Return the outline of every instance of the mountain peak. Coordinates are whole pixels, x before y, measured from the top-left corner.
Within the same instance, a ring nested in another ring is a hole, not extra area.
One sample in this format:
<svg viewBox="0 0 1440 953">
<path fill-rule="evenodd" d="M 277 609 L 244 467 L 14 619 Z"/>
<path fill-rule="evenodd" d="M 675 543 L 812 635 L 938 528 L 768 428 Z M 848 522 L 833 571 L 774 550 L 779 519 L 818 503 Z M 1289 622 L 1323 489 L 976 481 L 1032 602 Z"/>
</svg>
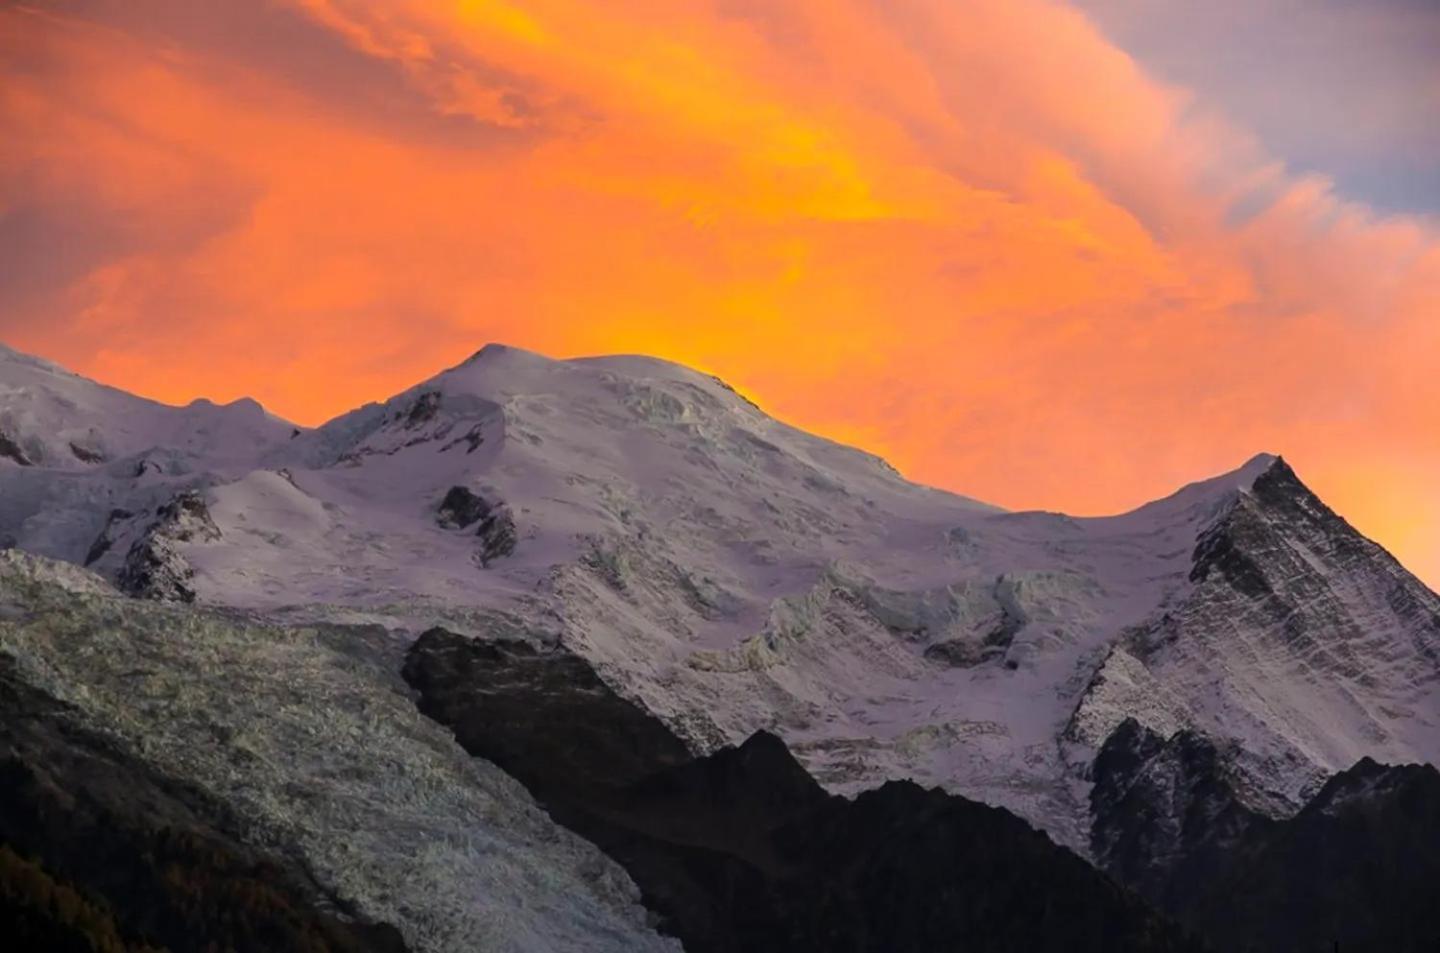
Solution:
<svg viewBox="0 0 1440 953">
<path fill-rule="evenodd" d="M 535 363 L 555 363 L 555 360 L 538 352 L 501 342 L 489 342 L 484 345 L 458 366 L 462 367 L 479 363 L 489 363 L 501 361 L 527 361 Z"/>
<path fill-rule="evenodd" d="M 1227 502 L 1237 499 L 1240 494 L 1250 492 L 1258 479 L 1278 467 L 1289 473 L 1289 467 L 1280 456 L 1264 452 L 1254 455 L 1238 467 L 1216 476 L 1189 483 L 1167 496 L 1145 504 L 1127 514 L 1152 516 L 1198 509 L 1211 511 Z"/>
<path fill-rule="evenodd" d="M 1251 457 L 1235 472 L 1240 475 L 1248 476 L 1252 479 L 1279 465 L 1288 469 L 1288 466 L 1281 455 L 1267 452 L 1260 452 Z"/>
</svg>

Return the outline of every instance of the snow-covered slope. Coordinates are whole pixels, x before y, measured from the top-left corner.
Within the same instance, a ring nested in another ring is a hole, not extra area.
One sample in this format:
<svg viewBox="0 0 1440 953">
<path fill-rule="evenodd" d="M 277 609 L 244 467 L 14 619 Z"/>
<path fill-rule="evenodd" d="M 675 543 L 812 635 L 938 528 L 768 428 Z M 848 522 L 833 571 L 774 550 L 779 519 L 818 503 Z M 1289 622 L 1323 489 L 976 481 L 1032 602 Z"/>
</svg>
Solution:
<svg viewBox="0 0 1440 953">
<path fill-rule="evenodd" d="M 199 599 L 290 620 L 375 621 L 412 634 L 439 622 L 456 631 L 563 642 L 590 659 L 613 685 L 666 720 L 699 751 L 767 727 L 783 736 L 824 783 L 847 792 L 905 775 L 1012 809 L 1082 850 L 1088 824 L 1085 773 L 1094 750 L 1127 715 L 1162 733 L 1187 725 L 1237 743 L 1258 802 L 1277 812 L 1359 754 L 1440 763 L 1437 598 L 1374 547 L 1320 507 L 1269 455 L 1126 515 L 1101 519 L 1010 512 L 905 481 L 881 460 L 779 424 L 715 378 L 643 356 L 558 361 L 493 345 L 429 382 L 298 435 L 274 421 L 202 453 L 176 436 L 188 466 L 162 474 L 118 466 L 63 469 L 70 488 L 38 498 L 27 480 L 46 465 L 1 469 L 0 508 L 0 530 L 24 548 L 95 566 L 139 594 Z M 58 379 L 81 425 L 109 433 L 113 391 L 11 359 L 0 374 L 14 404 L 53 405 Z M 1253 564 L 1270 589 L 1263 591 L 1233 565 Z"/>
<path fill-rule="evenodd" d="M 152 509 L 170 498 L 180 487 L 226 481 L 250 471 L 267 452 L 287 442 L 296 428 L 266 413 L 256 401 L 242 400 L 223 406 L 200 399 L 183 408 L 164 405 L 92 382 L 41 359 L 25 355 L 0 345 L 0 524 L 0 544 L 21 543 L 27 550 L 82 563 L 98 535 L 97 516 L 102 525 L 114 509 Z"/>
</svg>

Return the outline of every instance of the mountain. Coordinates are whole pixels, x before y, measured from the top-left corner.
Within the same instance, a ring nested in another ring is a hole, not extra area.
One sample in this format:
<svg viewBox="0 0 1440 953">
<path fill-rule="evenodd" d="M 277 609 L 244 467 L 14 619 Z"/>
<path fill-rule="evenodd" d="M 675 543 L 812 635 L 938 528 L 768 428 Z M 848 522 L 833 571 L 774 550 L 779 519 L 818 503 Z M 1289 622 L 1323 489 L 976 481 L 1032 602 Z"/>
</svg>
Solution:
<svg viewBox="0 0 1440 953">
<path fill-rule="evenodd" d="M 229 408 L 203 408 L 205 439 L 181 437 L 199 411 L 144 403 L 30 360 L 8 357 L 0 421 L 33 419 L 27 408 L 69 406 L 110 458 L 108 464 L 0 465 L 0 532 L 30 551 L 91 566 L 134 592 L 260 612 L 270 619 L 375 623 L 416 634 L 437 623 L 476 636 L 502 629 L 569 645 L 700 753 L 773 730 L 831 790 L 851 793 L 903 776 L 1014 810 L 1081 852 L 1089 845 L 1088 763 L 1126 716 L 1166 735 L 1187 726 L 1233 747 L 1249 800 L 1275 816 L 1294 811 L 1330 775 L 1366 755 L 1388 762 L 1440 762 L 1440 599 L 1316 500 L 1279 458 L 1266 456 L 1122 516 L 1084 520 L 1051 513 L 1013 513 L 906 481 L 879 459 L 784 426 L 716 379 L 653 358 L 623 357 L 561 361 L 494 345 L 428 382 L 300 434 L 255 410 L 252 429 L 223 440 Z M 33 442 L 31 431 L 11 425 L 12 440 Z"/>
<path fill-rule="evenodd" d="M 676 740 L 675 767 L 773 734 L 829 792 L 853 796 L 902 779 L 1011 811 L 1132 885 L 1148 854 L 1108 846 L 1135 813 L 1162 825 L 1140 797 L 1110 796 L 1097 755 L 1149 737 L 1199 756 L 1225 782 L 1227 811 L 1277 824 L 1300 815 L 1331 779 L 1366 757 L 1388 764 L 1440 764 L 1440 599 L 1318 499 L 1281 458 L 1265 455 L 1129 513 L 1100 519 L 1011 511 L 906 481 L 880 459 L 778 423 L 716 378 L 643 356 L 558 361 L 494 344 L 431 380 L 311 430 L 291 427 L 250 404 L 177 408 L 142 401 L 9 351 L 0 355 L 0 434 L 21 453 L 0 457 L 0 536 L 27 552 L 86 566 L 142 602 L 289 631 L 367 633 L 398 680 L 404 649 L 436 626 L 461 638 L 564 651 Z M 79 433 L 98 451 L 88 459 L 66 448 Z M 1211 849 L 1181 837 L 1177 851 Z"/>
</svg>

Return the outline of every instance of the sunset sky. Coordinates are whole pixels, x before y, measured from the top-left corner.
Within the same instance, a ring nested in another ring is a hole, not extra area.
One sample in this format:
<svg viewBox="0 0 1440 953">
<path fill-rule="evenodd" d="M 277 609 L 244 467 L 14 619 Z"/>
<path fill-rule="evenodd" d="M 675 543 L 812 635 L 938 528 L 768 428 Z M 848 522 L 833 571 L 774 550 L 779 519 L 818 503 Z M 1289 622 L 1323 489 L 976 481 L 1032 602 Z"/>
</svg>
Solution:
<svg viewBox="0 0 1440 953">
<path fill-rule="evenodd" d="M 784 420 L 882 453 L 909 476 L 1008 506 L 1096 514 L 1123 510 L 1266 451 L 1282 452 L 1320 494 L 1434 585 L 1440 579 L 1440 6 L 1429 0 L 1082 0 L 385 0 L 32 0 L 0 4 L 0 340 L 126 389 L 171 402 L 252 395 L 274 412 L 307 425 L 409 386 L 496 340 L 558 356 L 643 351 L 719 373 Z"/>
</svg>

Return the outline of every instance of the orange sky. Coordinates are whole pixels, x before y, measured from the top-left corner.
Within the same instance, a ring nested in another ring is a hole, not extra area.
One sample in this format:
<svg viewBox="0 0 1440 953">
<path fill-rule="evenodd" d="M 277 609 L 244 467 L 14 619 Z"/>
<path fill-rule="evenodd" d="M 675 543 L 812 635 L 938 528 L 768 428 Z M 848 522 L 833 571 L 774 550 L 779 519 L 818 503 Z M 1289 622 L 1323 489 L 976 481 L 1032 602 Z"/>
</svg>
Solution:
<svg viewBox="0 0 1440 953">
<path fill-rule="evenodd" d="M 718 372 L 785 420 L 881 452 L 910 476 L 1006 505 L 1095 513 L 1121 510 L 1267 450 L 1283 453 L 1328 501 L 1435 584 L 1440 570 L 1440 226 L 1347 203 L 1324 178 L 1299 175 L 1197 95 L 1159 84 L 1079 12 L 1047 0 L 464 0 L 300 0 L 208 5 L 179 0 L 32 0 L 0 10 L 0 338 L 107 382 L 168 401 L 253 395 L 277 413 L 307 424 L 405 388 L 494 339 L 560 355 L 638 350 Z"/>
</svg>

